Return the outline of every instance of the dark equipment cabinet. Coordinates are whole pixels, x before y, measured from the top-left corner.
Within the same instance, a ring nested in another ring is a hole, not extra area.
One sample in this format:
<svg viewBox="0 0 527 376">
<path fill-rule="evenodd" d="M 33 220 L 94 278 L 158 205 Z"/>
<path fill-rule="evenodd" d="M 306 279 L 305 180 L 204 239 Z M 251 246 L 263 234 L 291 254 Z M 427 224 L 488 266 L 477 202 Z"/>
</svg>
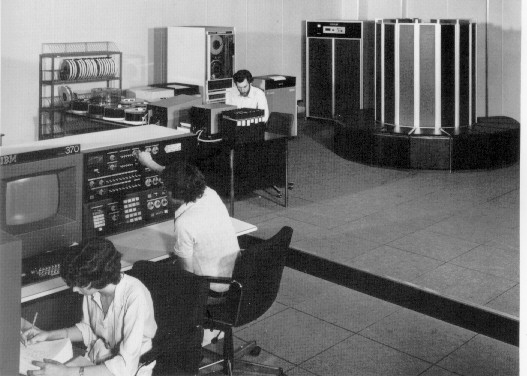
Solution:
<svg viewBox="0 0 527 376">
<path fill-rule="evenodd" d="M 274 137 L 267 136 L 265 140 L 234 145 L 234 183 L 235 195 L 243 195 L 257 189 L 265 189 L 273 186 L 284 187 L 286 183 L 287 155 L 287 144 L 288 138 L 284 136 Z M 197 159 L 196 163 L 207 179 L 207 185 L 214 189 L 222 196 L 228 196 L 230 188 L 230 171 L 229 166 L 230 148 L 221 143 L 199 143 L 198 148 Z"/>
<path fill-rule="evenodd" d="M 306 117 L 333 119 L 340 116 L 347 116 L 361 109 L 372 107 L 373 99 L 373 35 L 374 27 L 373 23 L 364 21 L 306 21 Z"/>
</svg>

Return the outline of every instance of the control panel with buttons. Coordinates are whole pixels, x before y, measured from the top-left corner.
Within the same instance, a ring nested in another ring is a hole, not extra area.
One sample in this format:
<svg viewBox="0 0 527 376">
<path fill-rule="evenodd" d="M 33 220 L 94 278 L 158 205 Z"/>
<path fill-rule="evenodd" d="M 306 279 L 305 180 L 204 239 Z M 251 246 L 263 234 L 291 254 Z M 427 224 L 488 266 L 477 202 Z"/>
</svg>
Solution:
<svg viewBox="0 0 527 376">
<path fill-rule="evenodd" d="M 157 222 L 173 218 L 174 212 L 171 203 L 163 186 L 160 174 L 141 165 L 136 156 L 138 151 L 149 151 L 154 160 L 158 160 L 163 165 L 180 160 L 188 160 L 195 155 L 195 138 L 188 137 L 175 140 L 166 140 L 145 143 L 99 151 L 85 154 L 84 163 L 83 226 L 83 237 L 103 235 L 108 235 L 141 227 L 153 222 Z"/>
</svg>

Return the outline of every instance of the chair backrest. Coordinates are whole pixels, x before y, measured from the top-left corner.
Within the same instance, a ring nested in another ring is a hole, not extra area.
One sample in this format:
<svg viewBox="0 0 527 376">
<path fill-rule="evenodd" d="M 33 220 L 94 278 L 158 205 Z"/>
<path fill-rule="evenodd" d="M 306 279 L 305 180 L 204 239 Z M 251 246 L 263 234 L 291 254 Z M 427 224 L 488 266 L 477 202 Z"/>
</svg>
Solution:
<svg viewBox="0 0 527 376">
<path fill-rule="evenodd" d="M 293 231 L 291 227 L 285 226 L 279 232 L 269 239 L 262 242 L 251 245 L 246 249 L 242 251 L 236 261 L 233 273 L 233 279 L 242 284 L 240 310 L 238 313 L 238 319 L 233 326 L 240 326 L 255 320 L 266 312 L 271 306 L 275 300 L 279 289 L 283 271 L 288 253 Z"/>
<path fill-rule="evenodd" d="M 128 273 L 142 281 L 151 293 L 158 330 L 153 342 L 157 361 L 156 369 L 161 368 L 177 368 L 196 373 L 201 359 L 202 319 L 205 312 L 209 286 L 209 282 L 196 275 L 181 269 L 170 263 L 143 261 L 138 261 Z"/>
<path fill-rule="evenodd" d="M 290 136 L 292 135 L 292 129 L 294 121 L 294 115 L 289 113 L 271 112 L 268 119 L 266 126 L 266 131 L 273 133 Z"/>
</svg>

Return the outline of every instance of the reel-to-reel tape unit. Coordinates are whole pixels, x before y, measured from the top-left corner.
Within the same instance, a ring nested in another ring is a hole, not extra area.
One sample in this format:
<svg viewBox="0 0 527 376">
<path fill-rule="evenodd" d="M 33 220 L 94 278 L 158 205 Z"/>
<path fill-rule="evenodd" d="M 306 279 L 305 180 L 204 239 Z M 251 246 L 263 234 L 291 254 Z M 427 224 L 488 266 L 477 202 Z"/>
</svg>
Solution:
<svg viewBox="0 0 527 376">
<path fill-rule="evenodd" d="M 228 78 L 231 79 L 233 74 L 232 60 L 227 57 L 234 55 L 234 36 L 231 34 L 211 34 L 207 37 L 211 39 L 208 41 L 209 45 L 210 59 L 208 76 L 210 80 L 216 80 Z"/>
<path fill-rule="evenodd" d="M 235 39 L 234 28 L 215 26 L 206 27 L 194 26 L 182 26 L 180 27 L 168 27 L 166 34 L 166 43 L 156 43 L 157 49 L 156 54 L 164 55 L 162 48 L 166 48 L 166 66 L 160 66 L 159 69 L 166 68 L 166 82 L 179 82 L 202 86 L 203 103 L 225 102 L 226 90 L 232 87 L 232 77 L 234 73 Z"/>
</svg>

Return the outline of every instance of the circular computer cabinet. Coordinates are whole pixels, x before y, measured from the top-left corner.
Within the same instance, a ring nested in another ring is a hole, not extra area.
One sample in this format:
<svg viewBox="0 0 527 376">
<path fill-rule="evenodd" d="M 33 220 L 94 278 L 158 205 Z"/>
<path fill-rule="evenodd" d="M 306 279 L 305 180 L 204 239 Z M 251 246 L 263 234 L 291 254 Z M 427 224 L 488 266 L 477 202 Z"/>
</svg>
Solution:
<svg viewBox="0 0 527 376">
<path fill-rule="evenodd" d="M 418 19 L 378 19 L 375 24 L 375 121 L 384 125 L 396 133 L 411 134 L 439 135 L 443 134 L 454 135 L 462 133 L 464 128 L 471 127 L 476 121 L 476 24 L 469 20 L 453 19 L 435 19 L 425 22 Z"/>
</svg>

